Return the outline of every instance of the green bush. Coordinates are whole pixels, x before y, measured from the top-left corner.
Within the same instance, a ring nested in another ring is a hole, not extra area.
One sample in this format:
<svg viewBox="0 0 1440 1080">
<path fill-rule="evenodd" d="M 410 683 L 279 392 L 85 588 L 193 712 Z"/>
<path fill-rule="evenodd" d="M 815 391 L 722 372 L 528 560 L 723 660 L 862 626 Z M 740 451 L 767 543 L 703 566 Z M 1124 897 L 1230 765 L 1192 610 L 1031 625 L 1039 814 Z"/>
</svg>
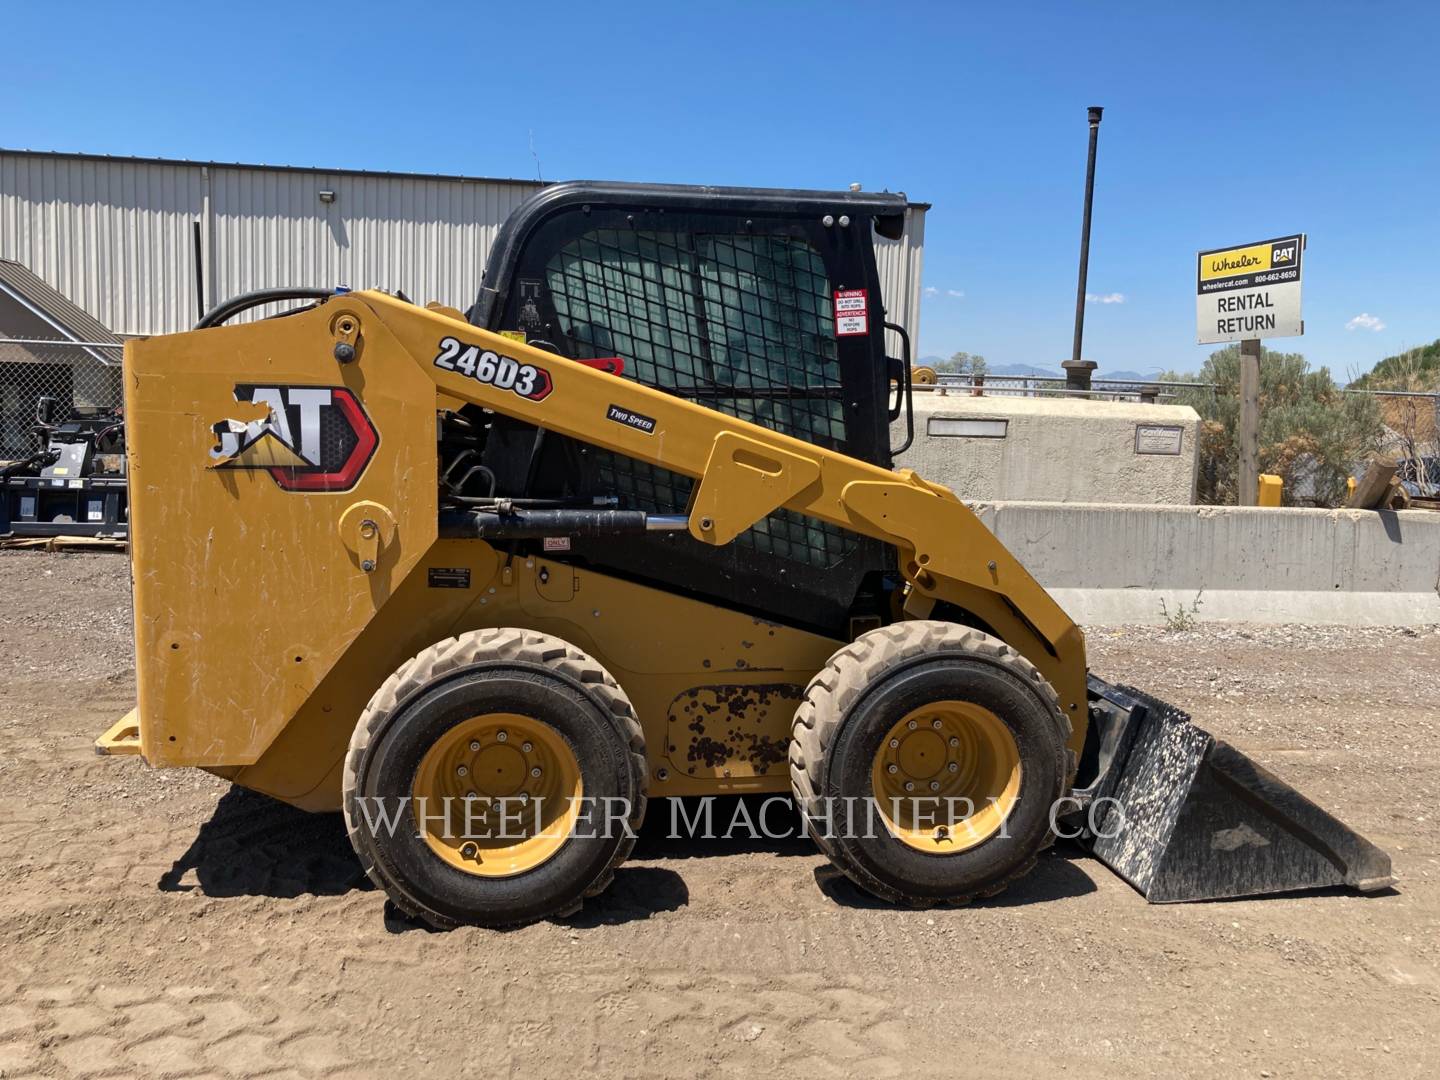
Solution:
<svg viewBox="0 0 1440 1080">
<path fill-rule="evenodd" d="M 1377 443 L 1383 428 L 1379 407 L 1369 395 L 1343 394 L 1325 367 L 1312 371 L 1302 355 L 1262 349 L 1260 368 L 1260 472 L 1283 477 L 1285 504 L 1342 505 L 1347 495 L 1346 483 L 1356 464 Z M 1197 375 L 1166 374 L 1162 380 L 1216 383 L 1216 390 L 1177 388 L 1175 403 L 1192 405 L 1201 417 L 1199 498 L 1204 504 L 1237 505 L 1239 393 L 1239 347 L 1231 346 L 1213 352 Z"/>
<path fill-rule="evenodd" d="M 1430 344 L 1412 349 L 1400 354 L 1383 359 L 1368 373 L 1354 380 L 1350 387 L 1357 389 L 1403 389 L 1432 391 L 1440 387 L 1440 339 Z"/>
</svg>

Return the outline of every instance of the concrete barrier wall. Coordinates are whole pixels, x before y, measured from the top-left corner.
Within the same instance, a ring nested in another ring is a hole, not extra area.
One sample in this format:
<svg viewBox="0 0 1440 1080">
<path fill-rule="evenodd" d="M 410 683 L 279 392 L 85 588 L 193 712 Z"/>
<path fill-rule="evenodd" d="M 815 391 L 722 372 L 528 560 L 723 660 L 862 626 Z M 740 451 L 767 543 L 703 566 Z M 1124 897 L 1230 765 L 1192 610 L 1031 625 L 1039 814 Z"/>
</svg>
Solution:
<svg viewBox="0 0 1440 1080">
<path fill-rule="evenodd" d="M 1173 612 L 1200 599 L 1198 620 L 1392 625 L 1440 623 L 1440 513 L 1426 511 L 1384 512 L 1023 502 L 971 503 L 981 519 L 1080 624 L 1161 623 L 1161 600 Z"/>
<path fill-rule="evenodd" d="M 1198 464 L 1198 415 L 1191 407 L 1067 398 L 972 397 L 967 393 L 915 392 L 915 438 L 910 448 L 896 458 L 896 466 L 912 468 L 928 479 L 944 484 L 965 500 L 1036 500 L 1085 502 L 1193 504 Z M 892 445 L 900 445 L 905 436 L 904 423 L 892 424 Z"/>
</svg>

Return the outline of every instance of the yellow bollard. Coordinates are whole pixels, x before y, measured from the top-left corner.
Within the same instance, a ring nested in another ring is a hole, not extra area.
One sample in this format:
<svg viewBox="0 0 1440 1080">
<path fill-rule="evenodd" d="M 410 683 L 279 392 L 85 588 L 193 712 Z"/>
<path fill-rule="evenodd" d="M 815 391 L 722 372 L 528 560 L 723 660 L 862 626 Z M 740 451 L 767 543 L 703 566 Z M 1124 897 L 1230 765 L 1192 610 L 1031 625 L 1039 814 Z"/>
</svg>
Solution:
<svg viewBox="0 0 1440 1080">
<path fill-rule="evenodd" d="M 1258 478 L 1257 493 L 1257 505 L 1263 507 L 1279 507 L 1281 503 L 1281 497 L 1283 486 L 1283 478 L 1272 474 L 1260 474 Z"/>
</svg>

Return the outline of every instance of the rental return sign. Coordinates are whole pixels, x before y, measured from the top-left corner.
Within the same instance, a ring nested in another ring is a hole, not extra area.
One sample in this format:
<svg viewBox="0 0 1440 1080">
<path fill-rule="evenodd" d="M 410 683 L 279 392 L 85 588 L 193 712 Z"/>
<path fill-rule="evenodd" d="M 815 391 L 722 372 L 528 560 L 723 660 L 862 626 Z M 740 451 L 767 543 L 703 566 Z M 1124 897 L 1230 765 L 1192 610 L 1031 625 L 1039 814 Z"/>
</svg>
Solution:
<svg viewBox="0 0 1440 1080">
<path fill-rule="evenodd" d="M 1197 273 L 1197 342 L 1206 344 L 1302 335 L 1301 280 L 1305 235 L 1296 235 L 1199 253 Z"/>
</svg>

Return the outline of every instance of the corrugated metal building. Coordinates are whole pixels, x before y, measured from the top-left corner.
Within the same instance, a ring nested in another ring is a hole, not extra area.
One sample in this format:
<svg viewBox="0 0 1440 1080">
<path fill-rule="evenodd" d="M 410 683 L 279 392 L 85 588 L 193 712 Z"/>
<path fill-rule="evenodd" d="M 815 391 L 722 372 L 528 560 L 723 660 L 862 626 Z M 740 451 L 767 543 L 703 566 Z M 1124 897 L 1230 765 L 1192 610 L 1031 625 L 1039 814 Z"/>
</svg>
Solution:
<svg viewBox="0 0 1440 1080">
<path fill-rule="evenodd" d="M 13 260 L 122 338 L 188 330 L 203 311 L 236 294 L 267 287 L 344 285 L 398 290 L 420 302 L 437 300 L 466 310 L 477 297 L 487 256 L 504 220 L 541 185 L 533 181 L 247 165 L 0 150 L 0 259 Z M 37 396 L 53 396 L 65 404 L 118 405 L 119 381 L 84 349 L 56 341 L 53 348 L 67 349 L 68 366 L 36 364 L 36 345 L 14 332 L 0 344 L 0 423 L 12 445 L 28 439 Z M 902 240 L 875 239 L 889 319 L 905 324 L 918 344 L 925 204 L 913 204 Z M 108 386 L 117 400 L 102 400 Z"/>
<path fill-rule="evenodd" d="M 202 303 L 196 288 L 197 233 L 205 307 L 251 289 L 288 285 L 397 288 L 418 301 L 436 300 L 465 309 L 474 301 L 491 244 L 505 218 L 540 185 L 532 181 L 246 165 L 0 150 L 0 257 L 19 262 L 115 332 L 127 336 L 179 331 L 194 324 Z M 905 239 L 877 242 L 887 308 L 917 339 L 925 205 L 915 205 Z"/>
</svg>

